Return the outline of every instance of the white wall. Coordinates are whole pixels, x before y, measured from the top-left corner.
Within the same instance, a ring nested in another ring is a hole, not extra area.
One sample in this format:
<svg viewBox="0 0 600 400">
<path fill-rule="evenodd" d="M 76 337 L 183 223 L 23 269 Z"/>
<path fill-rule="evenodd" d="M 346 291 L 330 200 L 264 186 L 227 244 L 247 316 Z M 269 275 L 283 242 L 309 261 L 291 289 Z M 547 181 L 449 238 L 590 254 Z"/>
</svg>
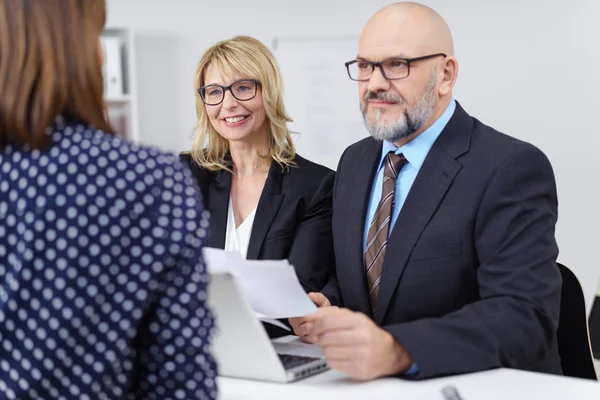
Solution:
<svg viewBox="0 0 600 400">
<path fill-rule="evenodd" d="M 600 139 L 598 124 L 600 104 L 597 97 L 600 90 L 600 22 L 600 2 L 595 0 L 573 0 L 566 2 L 535 0 L 433 0 L 422 2 L 433 7 L 445 17 L 453 31 L 460 70 L 455 96 L 469 113 L 499 130 L 537 145 L 548 155 L 555 169 L 559 192 L 559 219 L 557 237 L 561 251 L 559 260 L 571 268 L 581 280 L 589 308 L 600 278 L 600 263 L 594 247 L 600 245 L 600 213 L 598 204 Z M 138 95 L 141 137 L 143 142 L 178 151 L 191 147 L 190 135 L 195 121 L 192 80 L 197 61 L 204 50 L 216 41 L 238 34 L 251 35 L 269 45 L 274 37 L 322 37 L 357 36 L 370 15 L 391 1 L 373 0 L 285 0 L 261 1 L 235 0 L 217 1 L 195 0 L 108 0 L 108 25 L 133 28 L 137 42 Z M 305 150 L 302 155 L 312 158 Z"/>
</svg>

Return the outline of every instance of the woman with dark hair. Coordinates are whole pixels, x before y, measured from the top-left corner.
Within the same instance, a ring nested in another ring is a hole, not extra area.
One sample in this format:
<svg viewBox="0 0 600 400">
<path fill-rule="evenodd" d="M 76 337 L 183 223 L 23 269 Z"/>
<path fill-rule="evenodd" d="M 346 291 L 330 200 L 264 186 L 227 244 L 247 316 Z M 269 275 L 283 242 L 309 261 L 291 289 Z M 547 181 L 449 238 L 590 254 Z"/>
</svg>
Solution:
<svg viewBox="0 0 600 400">
<path fill-rule="evenodd" d="M 193 176 L 177 157 L 134 144 L 114 136 L 103 115 L 100 36 L 105 20 L 105 0 L 13 0 L 0 2 L 0 251 L 0 399 L 216 399 L 216 365 L 209 351 L 214 318 L 206 307 L 207 276 L 201 256 L 208 223 Z"/>
</svg>

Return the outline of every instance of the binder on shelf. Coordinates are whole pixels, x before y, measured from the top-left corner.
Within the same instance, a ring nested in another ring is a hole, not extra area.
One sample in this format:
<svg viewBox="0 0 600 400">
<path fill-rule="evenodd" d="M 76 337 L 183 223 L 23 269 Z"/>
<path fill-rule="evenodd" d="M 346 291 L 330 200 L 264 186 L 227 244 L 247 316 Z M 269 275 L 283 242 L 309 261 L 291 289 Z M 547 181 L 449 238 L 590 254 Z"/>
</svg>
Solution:
<svg viewBox="0 0 600 400">
<path fill-rule="evenodd" d="M 593 352 L 594 358 L 600 359 L 600 282 L 599 282 L 594 301 L 592 307 L 590 315 L 589 320 L 590 339 Z"/>
<path fill-rule="evenodd" d="M 127 110 L 123 107 L 115 106 L 107 106 L 105 112 L 107 121 L 115 130 L 117 135 L 128 138 L 132 138 L 131 137 L 128 127 L 129 123 Z"/>
<path fill-rule="evenodd" d="M 104 81 L 104 96 L 110 98 L 117 98 L 124 95 L 123 74 L 123 66 L 121 48 L 121 41 L 119 37 L 105 36 L 101 38 L 101 40 L 104 53 L 104 63 L 103 67 Z"/>
</svg>

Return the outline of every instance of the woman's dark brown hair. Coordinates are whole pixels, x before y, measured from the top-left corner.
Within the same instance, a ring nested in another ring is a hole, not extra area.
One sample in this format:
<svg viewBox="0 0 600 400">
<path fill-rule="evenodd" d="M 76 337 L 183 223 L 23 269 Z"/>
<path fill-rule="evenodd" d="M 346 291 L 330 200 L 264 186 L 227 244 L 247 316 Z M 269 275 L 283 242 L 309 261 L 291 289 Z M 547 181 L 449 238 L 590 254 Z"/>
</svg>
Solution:
<svg viewBox="0 0 600 400">
<path fill-rule="evenodd" d="M 0 0 L 0 149 L 7 144 L 28 145 L 34 148 L 43 147 L 47 140 L 46 128 L 52 125 L 55 118 L 60 115 L 90 124 L 111 134 L 112 130 L 104 117 L 102 59 L 98 40 L 105 23 L 105 0 Z"/>
</svg>

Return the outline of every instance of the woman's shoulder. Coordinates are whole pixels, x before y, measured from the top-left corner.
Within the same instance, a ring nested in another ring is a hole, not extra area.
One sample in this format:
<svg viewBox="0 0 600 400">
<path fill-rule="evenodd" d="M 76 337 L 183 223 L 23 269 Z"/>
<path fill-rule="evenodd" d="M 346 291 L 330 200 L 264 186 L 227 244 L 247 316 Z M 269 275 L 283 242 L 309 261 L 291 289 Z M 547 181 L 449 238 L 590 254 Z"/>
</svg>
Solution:
<svg viewBox="0 0 600 400">
<path fill-rule="evenodd" d="M 39 156 L 32 156 L 32 161 L 49 166 L 48 170 L 56 172 L 48 174 L 47 179 L 60 180 L 75 187 L 82 186 L 85 193 L 124 193 L 123 201 L 135 203 L 140 198 L 158 198 L 157 194 L 171 189 L 176 190 L 193 185 L 192 177 L 183 164 L 175 154 L 153 147 L 132 142 L 126 138 L 106 132 L 88 124 L 63 120 L 57 117 L 56 123 L 48 131 L 51 141 L 50 147 L 42 152 L 38 152 Z"/>
<path fill-rule="evenodd" d="M 192 156 L 191 151 L 183 151 L 179 153 L 179 158 L 192 172 L 195 177 L 199 179 L 210 178 L 214 177 L 217 173 L 216 171 L 212 171 L 197 163 Z"/>
<path fill-rule="evenodd" d="M 78 122 L 66 121 L 58 117 L 51 131 L 51 139 L 53 143 L 49 152 L 49 156 L 56 155 L 67 156 L 71 158 L 82 159 L 92 163 L 97 162 L 102 165 L 117 167 L 117 171 L 124 170 L 139 174 L 150 173 L 156 169 L 163 169 L 167 166 L 176 166 L 181 164 L 176 155 L 162 150 L 156 147 L 139 144 L 119 135 L 108 133 L 89 124 Z M 145 168 L 134 168 L 141 165 Z M 79 157 L 85 153 L 87 157 Z"/>
<path fill-rule="evenodd" d="M 299 174 L 305 175 L 309 175 L 321 178 L 326 176 L 334 172 L 334 171 L 326 166 L 317 163 L 309 160 L 303 157 L 296 153 L 293 161 L 295 165 L 290 168 L 290 172 L 294 171 Z"/>
<path fill-rule="evenodd" d="M 209 188 L 212 182 L 219 179 L 219 171 L 214 171 L 207 168 L 201 165 L 194 160 L 190 151 L 184 151 L 179 154 L 179 157 L 183 164 L 186 165 L 191 172 L 204 198 L 207 200 L 209 196 Z"/>
<path fill-rule="evenodd" d="M 194 162 L 191 153 L 191 151 L 183 151 L 179 153 L 179 157 L 181 161 L 191 165 Z"/>
<path fill-rule="evenodd" d="M 331 169 L 325 166 L 304 158 L 296 153 L 294 160 L 294 165 L 288 168 L 283 180 L 283 184 L 284 190 L 289 190 L 292 192 L 304 193 L 302 195 L 311 197 L 317 193 L 322 191 L 329 192 L 333 186 L 335 176 L 335 172 Z"/>
</svg>

